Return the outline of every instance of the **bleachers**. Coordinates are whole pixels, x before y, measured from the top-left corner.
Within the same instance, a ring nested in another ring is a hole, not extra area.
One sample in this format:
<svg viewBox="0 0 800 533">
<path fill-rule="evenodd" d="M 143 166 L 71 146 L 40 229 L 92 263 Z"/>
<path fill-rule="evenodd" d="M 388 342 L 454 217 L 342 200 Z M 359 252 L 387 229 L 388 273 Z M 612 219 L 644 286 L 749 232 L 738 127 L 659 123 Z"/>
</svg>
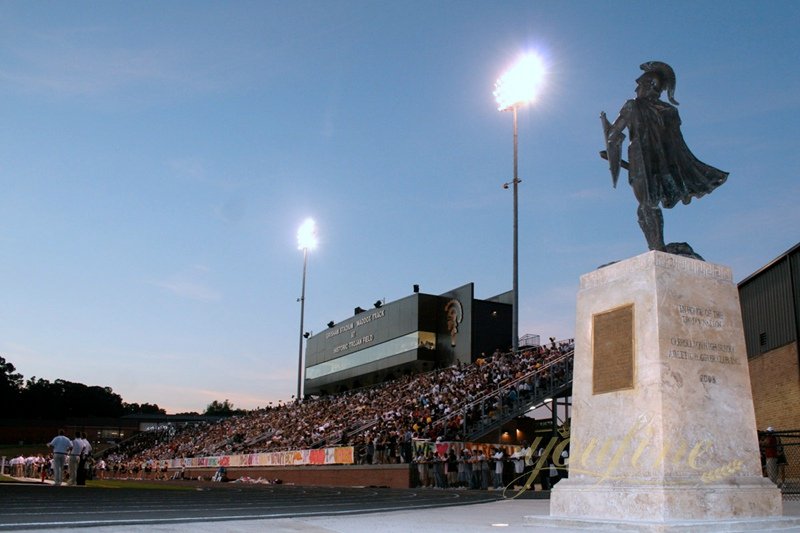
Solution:
<svg viewBox="0 0 800 533">
<path fill-rule="evenodd" d="M 571 385 L 574 347 L 571 341 L 552 342 L 547 347 L 526 347 L 515 353 L 498 353 L 469 365 L 455 365 L 361 390 L 281 405 L 226 419 L 214 424 L 205 424 L 186 429 L 170 439 L 161 439 L 146 450 L 137 449 L 125 458 L 133 461 L 168 459 L 238 453 L 256 453 L 330 446 L 337 444 L 365 444 L 368 440 L 394 446 L 389 453 L 393 460 L 398 456 L 400 439 L 408 432 L 421 439 L 474 440 L 539 404 L 546 398 L 565 394 Z"/>
</svg>

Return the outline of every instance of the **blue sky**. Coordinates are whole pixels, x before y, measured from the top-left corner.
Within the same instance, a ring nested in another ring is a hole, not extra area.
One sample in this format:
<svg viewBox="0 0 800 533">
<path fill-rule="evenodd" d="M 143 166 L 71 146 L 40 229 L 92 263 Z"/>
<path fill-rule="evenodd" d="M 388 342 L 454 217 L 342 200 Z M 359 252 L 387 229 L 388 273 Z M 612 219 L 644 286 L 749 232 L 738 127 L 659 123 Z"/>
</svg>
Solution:
<svg viewBox="0 0 800 533">
<path fill-rule="evenodd" d="M 497 112 L 492 93 L 495 81 L 520 53 L 536 49 L 548 63 L 547 81 L 536 104 L 520 111 L 520 333 L 572 337 L 578 277 L 600 265 L 647 251 L 636 221 L 636 201 L 623 175 L 616 191 L 598 151 L 603 143 L 598 114 L 604 109 L 612 119 L 633 91 L 641 62 L 661 59 L 675 68 L 684 138 L 698 159 L 731 173 L 727 183 L 707 197 L 665 212 L 666 241 L 687 241 L 709 261 L 730 266 L 738 282 L 799 241 L 800 75 L 798 68 L 800 4 L 792 1 L 749 2 L 379 1 L 307 1 L 197 2 L 0 1 L 0 295 L 0 353 L 24 375 L 110 386 L 128 402 L 157 403 L 171 412 L 202 410 L 213 400 L 227 399 L 247 409 L 290 398 L 296 386 L 302 258 L 295 231 L 309 215 L 319 223 L 320 246 L 309 255 L 304 329 L 316 332 L 379 299 L 394 300 L 410 294 L 413 283 L 432 295 L 475 281 L 477 298 L 485 298 L 511 289 L 512 194 L 501 187 L 512 175 L 511 114 Z"/>
</svg>

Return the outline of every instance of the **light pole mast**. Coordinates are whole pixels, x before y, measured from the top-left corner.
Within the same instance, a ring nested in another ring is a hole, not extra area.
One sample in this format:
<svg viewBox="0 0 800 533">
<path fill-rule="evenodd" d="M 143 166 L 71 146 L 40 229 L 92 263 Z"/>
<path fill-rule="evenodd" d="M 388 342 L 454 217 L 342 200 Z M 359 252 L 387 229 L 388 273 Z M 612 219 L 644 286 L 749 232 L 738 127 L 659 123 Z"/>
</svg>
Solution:
<svg viewBox="0 0 800 533">
<path fill-rule="evenodd" d="M 513 197 L 513 265 L 512 288 L 513 297 L 512 320 L 512 350 L 517 353 L 519 345 L 519 238 L 518 186 L 521 181 L 518 174 L 518 111 L 519 107 L 533 100 L 540 85 L 544 74 L 544 65 L 540 57 L 535 54 L 528 54 L 521 57 L 514 66 L 510 69 L 496 82 L 494 94 L 500 111 L 512 111 L 513 119 L 513 177 L 512 181 Z M 503 186 L 508 189 L 508 182 Z"/>
<path fill-rule="evenodd" d="M 309 218 L 302 224 L 297 233 L 298 245 L 298 249 L 303 250 L 303 271 L 301 297 L 298 299 L 301 305 L 300 316 L 299 346 L 298 363 L 297 391 L 296 398 L 298 402 L 302 401 L 303 369 L 303 354 L 304 326 L 304 317 L 305 295 L 308 252 L 316 247 L 317 243 L 316 225 L 313 219 Z"/>
<path fill-rule="evenodd" d="M 518 104 L 512 105 L 513 118 L 513 277 L 512 284 L 513 298 L 512 321 L 512 349 L 514 353 L 518 352 L 519 346 L 519 282 L 518 225 L 518 186 L 520 181 L 518 175 L 518 112 L 517 114 Z"/>
<path fill-rule="evenodd" d="M 305 294 L 308 248 L 303 248 L 303 268 L 302 287 L 300 301 L 301 306 L 300 315 L 299 349 L 298 362 L 297 392 L 296 397 L 298 402 L 301 400 L 303 375 L 303 350 L 304 328 L 304 312 Z"/>
</svg>

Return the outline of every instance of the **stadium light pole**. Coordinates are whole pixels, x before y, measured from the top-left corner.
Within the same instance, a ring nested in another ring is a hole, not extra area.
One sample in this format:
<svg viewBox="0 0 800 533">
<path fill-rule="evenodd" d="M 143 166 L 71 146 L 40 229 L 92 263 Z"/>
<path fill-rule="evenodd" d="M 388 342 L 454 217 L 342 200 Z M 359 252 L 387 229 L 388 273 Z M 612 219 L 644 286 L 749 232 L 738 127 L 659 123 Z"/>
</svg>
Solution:
<svg viewBox="0 0 800 533">
<path fill-rule="evenodd" d="M 535 100 L 537 94 L 544 76 L 544 64 L 540 56 L 534 53 L 528 53 L 519 58 L 515 64 L 498 79 L 495 85 L 494 95 L 500 111 L 512 111 L 513 117 L 513 178 L 511 183 L 513 191 L 513 275 L 512 288 L 513 296 L 512 319 L 512 348 L 515 353 L 519 348 L 519 315 L 518 250 L 518 186 L 521 181 L 518 176 L 518 109 L 522 106 Z M 505 183 L 503 188 L 508 188 L 509 183 Z"/>
<path fill-rule="evenodd" d="M 304 310 L 306 279 L 308 252 L 316 247 L 317 241 L 316 225 L 313 219 L 309 218 L 300 227 L 297 234 L 298 244 L 298 249 L 303 250 L 303 271 L 301 297 L 298 299 L 301 305 L 300 316 L 299 348 L 298 363 L 297 393 L 296 398 L 299 403 L 302 399 L 303 363 L 304 318 Z"/>
</svg>

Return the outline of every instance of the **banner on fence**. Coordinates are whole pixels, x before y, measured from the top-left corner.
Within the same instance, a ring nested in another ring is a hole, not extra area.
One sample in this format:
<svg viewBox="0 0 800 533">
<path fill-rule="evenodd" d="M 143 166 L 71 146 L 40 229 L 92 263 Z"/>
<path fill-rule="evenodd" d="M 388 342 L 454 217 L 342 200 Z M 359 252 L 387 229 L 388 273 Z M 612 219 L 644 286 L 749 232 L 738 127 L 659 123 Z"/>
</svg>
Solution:
<svg viewBox="0 0 800 533">
<path fill-rule="evenodd" d="M 319 449 L 233 455 L 226 455 L 207 457 L 179 458 L 160 462 L 162 467 L 164 463 L 171 468 L 230 467 L 283 466 L 354 464 L 354 447 L 345 447 L 327 448 Z"/>
</svg>

